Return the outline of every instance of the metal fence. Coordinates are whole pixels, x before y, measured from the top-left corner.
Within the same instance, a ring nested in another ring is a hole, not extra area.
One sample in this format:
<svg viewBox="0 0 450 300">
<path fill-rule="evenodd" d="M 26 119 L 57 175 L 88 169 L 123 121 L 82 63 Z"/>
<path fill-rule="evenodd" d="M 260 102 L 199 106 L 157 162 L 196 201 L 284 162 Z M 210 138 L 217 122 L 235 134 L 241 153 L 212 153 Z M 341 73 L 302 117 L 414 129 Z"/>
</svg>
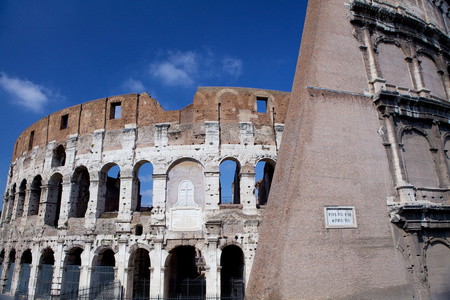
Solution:
<svg viewBox="0 0 450 300">
<path fill-rule="evenodd" d="M 36 288 L 35 299 L 47 299 L 51 298 L 51 290 L 53 274 L 53 265 L 45 264 L 43 264 L 39 266 L 38 274 L 36 284 Z"/>
<path fill-rule="evenodd" d="M 111 282 L 113 283 L 100 284 L 84 289 L 75 289 L 72 291 L 64 293 L 58 296 L 53 296 L 52 299 L 71 300 L 116 300 L 123 299 L 123 292 L 122 287 L 119 282 Z"/>
</svg>

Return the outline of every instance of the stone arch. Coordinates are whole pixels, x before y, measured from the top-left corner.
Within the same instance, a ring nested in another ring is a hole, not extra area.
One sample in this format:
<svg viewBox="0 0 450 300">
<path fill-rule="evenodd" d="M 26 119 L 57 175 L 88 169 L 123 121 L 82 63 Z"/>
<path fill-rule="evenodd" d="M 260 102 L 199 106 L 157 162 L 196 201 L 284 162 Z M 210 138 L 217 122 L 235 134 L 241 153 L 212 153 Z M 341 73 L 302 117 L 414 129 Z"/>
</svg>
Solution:
<svg viewBox="0 0 450 300">
<path fill-rule="evenodd" d="M 51 294 L 52 283 L 53 273 L 53 268 L 55 263 L 54 252 L 49 246 L 41 251 L 41 255 L 39 261 L 37 276 L 36 285 L 36 297 L 49 297 Z"/>
<path fill-rule="evenodd" d="M 424 86 L 428 90 L 430 90 L 431 94 L 435 95 L 441 98 L 446 99 L 446 95 L 444 89 L 444 85 L 442 75 L 442 71 L 439 66 L 439 61 L 435 59 L 433 55 L 427 51 L 423 49 L 418 50 L 418 57 L 421 68 L 421 74 Z"/>
<path fill-rule="evenodd" d="M 220 177 L 219 178 L 219 186 L 220 204 L 230 203 L 235 204 L 240 204 L 240 175 L 242 166 L 240 162 L 237 158 L 233 157 L 225 157 L 220 161 L 219 166 Z"/>
<path fill-rule="evenodd" d="M 63 273 L 61 283 L 61 294 L 66 293 L 77 290 L 79 286 L 80 272 L 80 268 L 82 264 L 81 255 L 83 251 L 83 247 L 72 247 L 67 250 L 66 249 L 66 253 L 63 266 Z"/>
<path fill-rule="evenodd" d="M 257 203 L 260 205 L 266 205 L 268 200 L 274 173 L 275 169 L 276 162 L 269 158 L 262 158 L 256 163 L 255 168 L 255 192 L 257 199 Z"/>
<path fill-rule="evenodd" d="M 204 260 L 199 249 L 193 246 L 178 246 L 172 249 L 166 259 L 165 268 L 165 297 L 204 297 L 206 293 L 206 284 L 205 279 L 201 274 L 202 268 L 204 268 Z"/>
<path fill-rule="evenodd" d="M 28 216 L 37 215 L 38 215 L 39 211 L 39 207 L 41 196 L 42 178 L 40 175 L 36 175 L 38 176 L 35 176 L 31 184 L 30 188 L 28 208 Z"/>
<path fill-rule="evenodd" d="M 120 196 L 120 183 L 121 168 L 117 163 L 111 162 L 104 165 L 101 169 L 99 176 L 100 180 L 99 184 L 98 209 L 101 212 L 115 212 L 119 210 Z M 116 178 L 114 175 L 115 171 L 117 171 Z"/>
<path fill-rule="evenodd" d="M 57 167 L 64 166 L 66 161 L 66 153 L 65 148 L 63 145 L 59 145 L 53 150 L 52 163 L 52 167 Z"/>
<path fill-rule="evenodd" d="M 434 159 L 433 154 L 431 151 L 432 148 L 426 135 L 421 131 L 414 128 L 407 128 L 401 132 L 401 141 L 403 153 L 402 154 L 405 170 L 409 183 L 417 187 L 439 187 L 439 178 L 436 167 L 436 163 Z"/>
<path fill-rule="evenodd" d="M 17 290 L 18 294 L 21 295 L 28 295 L 31 269 L 32 259 L 32 254 L 30 249 L 28 249 L 22 252 L 22 254 L 20 264 L 19 280 L 19 284 Z"/>
<path fill-rule="evenodd" d="M 167 207 L 174 207 L 178 202 L 178 188 L 181 182 L 185 180 L 191 181 L 194 187 L 195 191 L 195 202 L 199 207 L 204 208 L 205 204 L 205 188 L 204 190 L 205 183 L 205 168 L 199 161 L 192 158 L 181 158 L 183 159 L 178 159 L 172 163 L 168 169 L 167 174 L 167 187 L 166 191 Z"/>
<path fill-rule="evenodd" d="M 378 55 L 378 59 L 377 59 L 380 70 L 380 73 L 385 80 L 387 84 L 391 84 L 400 87 L 411 89 L 413 88 L 413 82 L 411 73 L 406 60 L 407 55 L 400 43 L 396 41 L 391 39 L 384 38 L 377 41 L 376 50 Z"/>
<path fill-rule="evenodd" d="M 87 210 L 90 194 L 89 187 L 90 189 L 90 176 L 88 170 L 85 166 L 78 166 L 73 173 L 71 181 L 71 193 L 70 197 L 69 210 L 69 217 L 79 218 L 83 218 Z"/>
<path fill-rule="evenodd" d="M 51 226 L 57 226 L 60 215 L 62 196 L 62 190 L 63 176 L 59 173 L 54 173 L 51 177 L 48 183 L 47 200 L 45 206 L 44 219 L 44 223 Z"/>
<path fill-rule="evenodd" d="M 147 248 L 149 247 L 137 247 L 132 251 L 128 262 L 128 266 L 132 269 L 132 273 L 128 280 L 128 287 L 132 289 L 132 294 L 133 299 L 145 299 L 149 298 L 150 292 L 150 279 L 151 275 L 150 270 L 151 265 L 150 256 L 150 252 Z"/>
<path fill-rule="evenodd" d="M 101 246 L 94 251 L 95 256 L 93 257 L 92 264 L 91 282 L 90 284 L 91 288 L 98 286 L 105 286 L 113 283 L 115 279 L 115 264 L 116 264 L 114 251 L 109 247 L 105 246 Z M 102 288 L 99 288 L 99 293 L 102 293 Z"/>
<path fill-rule="evenodd" d="M 245 263 L 244 254 L 242 250 L 239 246 L 233 245 L 228 245 L 222 249 L 221 254 L 220 260 L 221 272 L 221 297 L 230 297 L 234 299 L 244 299 L 245 284 L 244 280 L 245 268 Z"/>
<path fill-rule="evenodd" d="M 132 188 L 132 192 L 131 211 L 150 211 L 153 204 L 153 179 L 154 169 L 153 165 L 150 161 L 146 160 L 141 160 L 134 166 L 132 174 L 133 179 Z"/>
<path fill-rule="evenodd" d="M 426 262 L 428 277 L 428 281 L 430 285 L 430 293 L 431 299 L 450 299 L 450 287 L 448 283 L 450 279 L 450 249 L 448 241 L 443 240 L 433 239 L 427 246 L 425 251 L 426 255 Z"/>
</svg>

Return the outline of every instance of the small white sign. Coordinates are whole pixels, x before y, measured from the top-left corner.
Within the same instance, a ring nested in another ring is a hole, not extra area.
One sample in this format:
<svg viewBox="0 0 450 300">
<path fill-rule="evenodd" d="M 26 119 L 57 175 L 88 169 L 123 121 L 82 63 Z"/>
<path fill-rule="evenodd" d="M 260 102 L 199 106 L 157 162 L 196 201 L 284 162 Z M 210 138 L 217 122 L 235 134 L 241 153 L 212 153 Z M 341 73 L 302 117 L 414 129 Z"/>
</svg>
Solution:
<svg viewBox="0 0 450 300">
<path fill-rule="evenodd" d="M 326 228 L 357 228 L 356 222 L 355 207 L 351 206 L 328 206 L 324 208 L 326 224 Z"/>
</svg>

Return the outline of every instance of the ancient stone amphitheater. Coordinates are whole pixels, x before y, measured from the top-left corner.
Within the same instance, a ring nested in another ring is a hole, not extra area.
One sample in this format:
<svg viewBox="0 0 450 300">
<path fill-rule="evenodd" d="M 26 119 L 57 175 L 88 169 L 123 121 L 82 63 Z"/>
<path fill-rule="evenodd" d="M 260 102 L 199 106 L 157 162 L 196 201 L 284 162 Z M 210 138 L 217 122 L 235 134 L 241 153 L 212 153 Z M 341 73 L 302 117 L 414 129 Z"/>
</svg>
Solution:
<svg viewBox="0 0 450 300">
<path fill-rule="evenodd" d="M 200 295 L 242 297 L 249 276 L 258 239 L 259 225 L 264 213 L 283 129 L 290 94 L 286 92 L 241 88 L 201 87 L 195 95 L 193 103 L 178 111 L 164 111 L 160 104 L 146 93 L 116 96 L 92 101 L 58 111 L 36 122 L 22 133 L 15 144 L 4 201 L 1 222 L 1 293 L 47 299 L 51 295 L 62 295 L 66 298 L 120 294 L 129 298 L 169 297 Z M 141 207 L 140 168 L 146 164 L 153 165 L 153 207 Z M 221 196 L 221 164 L 231 160 L 235 167 L 232 173 L 233 196 Z M 263 178 L 255 183 L 255 165 L 265 163 Z M 115 166 L 121 170 L 116 178 L 108 177 L 108 171 Z"/>
</svg>

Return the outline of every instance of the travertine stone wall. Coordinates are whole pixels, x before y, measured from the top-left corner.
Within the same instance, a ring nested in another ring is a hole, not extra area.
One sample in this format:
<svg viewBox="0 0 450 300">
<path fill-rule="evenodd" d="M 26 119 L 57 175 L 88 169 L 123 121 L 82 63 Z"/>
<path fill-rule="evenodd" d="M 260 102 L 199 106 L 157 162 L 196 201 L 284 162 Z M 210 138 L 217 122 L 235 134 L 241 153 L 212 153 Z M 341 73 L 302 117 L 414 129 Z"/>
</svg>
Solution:
<svg viewBox="0 0 450 300">
<path fill-rule="evenodd" d="M 151 274 L 149 295 L 163 297 L 169 294 L 169 276 L 174 268 L 172 257 L 179 247 L 195 247 L 197 256 L 205 261 L 202 271 L 206 280 L 207 295 L 221 295 L 221 254 L 223 249 L 232 246 L 238 247 L 244 263 L 243 278 L 246 285 L 249 276 L 258 239 L 259 228 L 266 205 L 258 205 L 255 193 L 255 165 L 262 160 L 275 166 L 279 144 L 281 140 L 290 93 L 246 88 L 200 87 L 195 95 L 193 103 L 178 111 L 165 111 L 158 102 L 146 93 L 117 96 L 95 100 L 61 110 L 46 117 L 27 128 L 19 137 L 15 146 L 4 199 L 0 233 L 0 261 L 4 265 L 0 277 L 0 292 L 14 294 L 19 292 L 20 261 L 23 255 L 31 252 L 32 260 L 28 292 L 32 297 L 36 291 L 36 280 L 43 255 L 52 255 L 55 260 L 51 293 L 56 296 L 62 292 L 62 280 L 69 255 L 81 253 L 79 288 L 89 287 L 100 257 L 114 251 L 115 279 L 124 285 L 126 297 L 133 297 L 135 256 L 144 251 L 150 260 Z M 239 179 L 240 204 L 221 203 L 219 178 L 221 162 L 229 159 L 237 162 Z M 153 208 L 149 211 L 139 210 L 139 170 L 146 162 L 153 165 Z M 113 183 L 107 176 L 108 170 L 116 164 L 120 169 L 120 177 Z M 16 259 L 16 271 L 9 278 L 10 252 Z M 266 102 L 267 112 L 257 112 L 257 98 Z M 120 117 L 115 109 L 118 105 L 121 109 Z M 107 184 L 114 184 L 116 189 L 109 188 Z M 109 207 L 119 207 L 115 212 Z"/>
</svg>

